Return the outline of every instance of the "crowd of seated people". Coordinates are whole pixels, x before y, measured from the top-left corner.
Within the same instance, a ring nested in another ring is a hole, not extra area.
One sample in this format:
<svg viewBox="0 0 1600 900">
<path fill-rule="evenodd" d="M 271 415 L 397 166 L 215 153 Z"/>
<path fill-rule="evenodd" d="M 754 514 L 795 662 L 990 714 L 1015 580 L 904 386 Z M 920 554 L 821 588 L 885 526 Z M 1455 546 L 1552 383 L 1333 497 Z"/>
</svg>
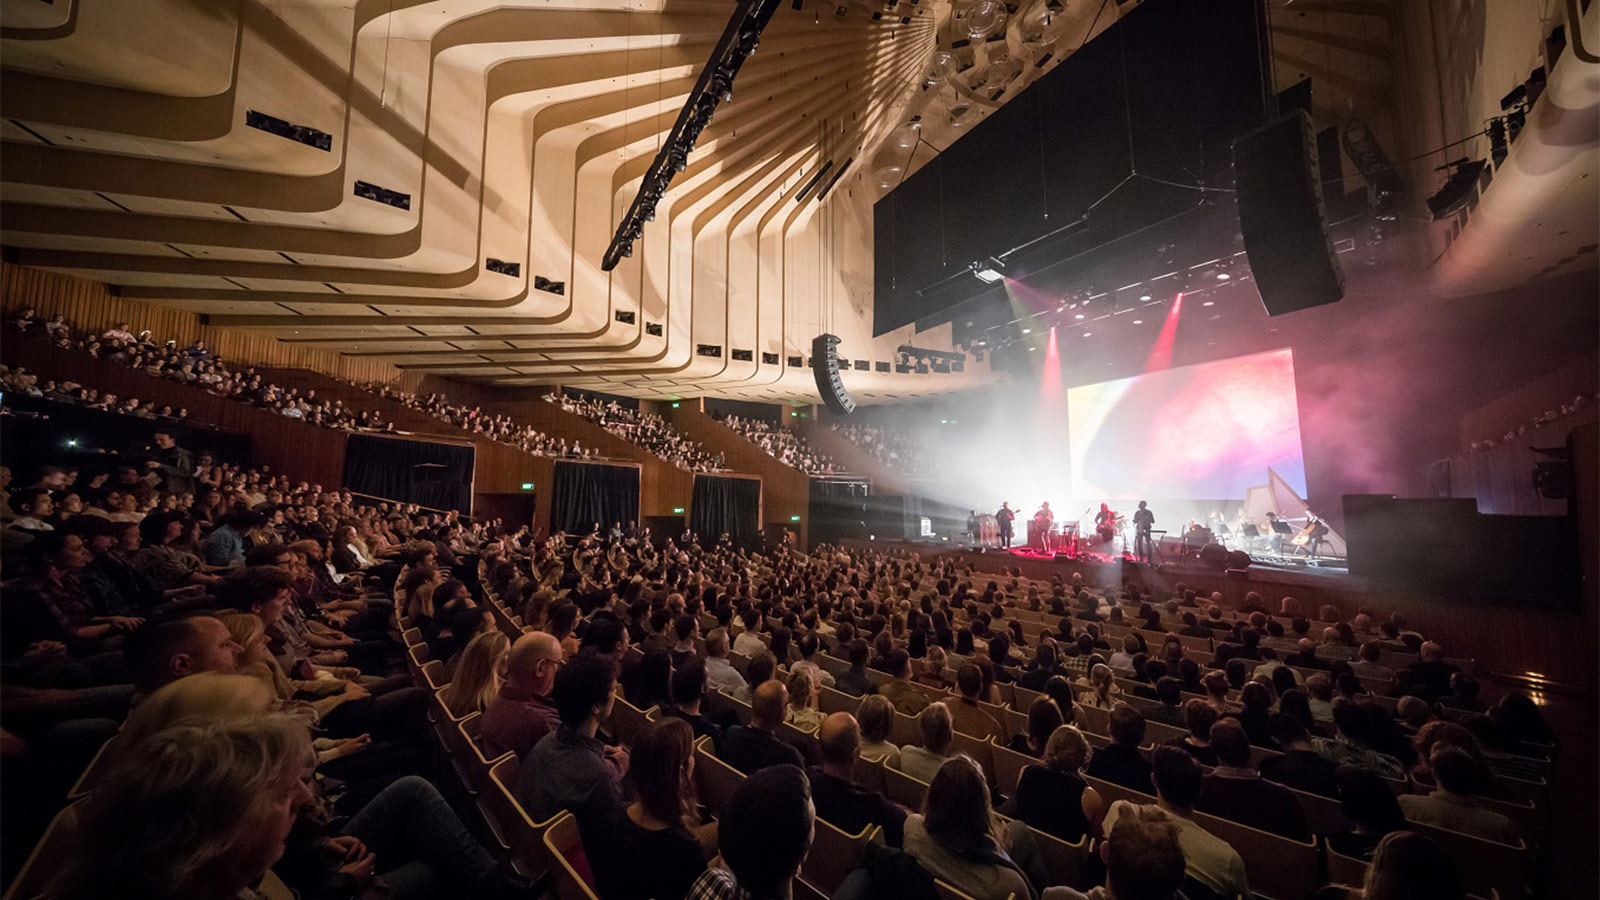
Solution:
<svg viewBox="0 0 1600 900">
<path fill-rule="evenodd" d="M 567 458 L 592 458 L 595 454 L 592 449 L 584 449 L 576 439 L 570 442 L 563 438 L 553 437 L 529 426 L 518 425 L 509 415 L 488 415 L 476 406 L 471 408 L 451 403 L 442 395 L 435 393 L 420 395 L 387 385 L 370 383 L 356 384 L 360 389 L 394 401 L 464 430 L 483 435 L 495 441 L 513 446 L 533 455 Z"/>
<path fill-rule="evenodd" d="M 925 477 L 934 474 L 936 466 L 933 446 L 922 433 L 883 425 L 871 425 L 859 423 L 831 424 L 833 431 L 867 452 L 893 470 L 910 476 Z"/>
<path fill-rule="evenodd" d="M 10 319 L 12 328 L 23 333 L 42 332 L 59 347 L 85 351 L 91 356 L 110 360 L 150 374 L 193 386 L 215 395 L 250 404 L 319 426 L 349 430 L 393 432 L 395 426 L 373 411 L 352 409 L 340 401 L 317 397 L 316 391 L 280 387 L 251 367 L 233 369 L 200 340 L 181 348 L 175 340 L 161 342 L 147 331 L 135 334 L 122 322 L 100 333 L 76 332 L 58 316 L 42 324 L 30 309 L 24 309 Z M 162 408 L 130 398 L 123 399 L 69 382 L 41 382 L 23 371 L 18 376 L 32 380 L 28 394 L 152 418 L 162 417 L 187 418 L 186 411 Z"/>
<path fill-rule="evenodd" d="M 1367 613 L 1317 629 L 1304 615 L 1271 616 L 1253 594 L 1237 611 L 1198 590 L 982 576 L 953 559 L 845 549 L 746 548 L 625 532 L 544 538 L 398 505 L 364 505 L 347 493 L 214 462 L 202 473 L 175 451 L 151 468 L 48 466 L 11 484 L 0 688 L 6 759 L 32 774 L 26 792 L 52 814 L 77 780 L 68 848 L 53 889 L 57 897 L 234 897 L 284 886 L 313 897 L 534 896 L 535 888 L 471 835 L 475 806 L 448 801 L 424 693 L 406 658 L 427 657 L 443 715 L 477 717 L 484 751 L 517 755 L 513 797 L 533 823 L 572 814 L 594 891 L 612 898 L 787 898 L 795 878 L 816 877 L 807 853 L 822 821 L 848 834 L 881 827 L 884 844 L 862 868 L 816 890 L 835 897 L 930 896 L 936 878 L 975 898 L 1245 898 L 1273 863 L 1208 828 L 1211 815 L 1294 840 L 1311 835 L 1301 793 L 1336 801 L 1351 827 L 1328 838 L 1370 867 L 1350 897 L 1464 896 L 1459 862 L 1437 844 L 1443 831 L 1499 842 L 1531 836 L 1502 812 L 1532 746 L 1555 740 L 1527 696 L 1482 697 L 1468 672 L 1398 618 Z M 1060 884 L 1042 847 L 1046 838 L 1101 848 L 1076 883 Z M 980 747 L 1011 748 L 1033 759 L 1007 784 Z M 707 753 L 739 775 L 729 795 L 706 791 Z M 883 767 L 922 784 L 919 802 L 890 800 Z M 617 727 L 622 704 L 656 712 L 627 733 Z M 110 490 L 142 496 L 131 515 L 105 509 Z M 1176 699 L 1181 728 L 1145 715 Z M 1384 672 L 1354 670 L 1371 644 Z"/>
<path fill-rule="evenodd" d="M 619 402 L 552 392 L 543 396 L 544 401 L 557 405 L 565 411 L 582 417 L 600 426 L 612 434 L 651 453 L 678 468 L 693 472 L 715 472 L 725 468 L 722 453 L 713 454 L 677 430 L 662 416 L 623 406 Z"/>
<path fill-rule="evenodd" d="M 726 425 L 784 464 L 813 476 L 844 474 L 844 469 L 830 457 L 813 447 L 797 432 L 777 427 L 765 420 L 729 415 L 720 420 Z"/>
</svg>

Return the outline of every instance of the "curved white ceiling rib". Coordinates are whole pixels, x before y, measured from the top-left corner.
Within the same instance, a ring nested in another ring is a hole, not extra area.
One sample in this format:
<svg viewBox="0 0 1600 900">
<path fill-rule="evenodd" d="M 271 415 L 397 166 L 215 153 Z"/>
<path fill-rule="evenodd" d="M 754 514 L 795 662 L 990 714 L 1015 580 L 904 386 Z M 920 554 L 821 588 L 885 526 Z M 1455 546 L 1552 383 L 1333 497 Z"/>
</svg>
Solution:
<svg viewBox="0 0 1600 900">
<path fill-rule="evenodd" d="M 948 343 L 948 333 L 871 335 L 870 287 L 852 274 L 870 270 L 870 191 L 863 182 L 872 145 L 903 118 L 949 10 L 941 1 L 885 7 L 785 4 L 672 188 L 631 258 L 608 274 L 597 265 L 615 224 L 727 20 L 726 2 L 477 2 L 247 0 L 209 5 L 177 0 L 74 0 L 69 16 L 6 17 L 0 204 L 5 240 L 25 263 L 118 283 L 126 295 L 210 314 L 218 324 L 268 329 L 282 336 L 443 374 L 514 385 L 559 382 L 650 396 L 701 392 L 768 399 L 814 399 L 810 370 L 786 366 L 823 327 L 840 335 L 849 358 L 892 363 L 895 345 Z M 976 377 L 882 374 L 873 368 L 847 376 L 854 389 L 900 397 L 966 386 Z M 326 152 L 244 125 L 251 109 L 329 134 Z M 828 160 L 838 168 L 856 159 L 825 202 L 795 199 L 800 187 Z M 353 194 L 356 179 L 410 194 L 409 210 L 387 207 Z M 486 271 L 488 256 L 521 265 L 516 277 Z M 535 274 L 566 282 L 560 295 L 531 288 Z M 721 347 L 720 357 L 698 354 L 701 343 Z"/>
</svg>

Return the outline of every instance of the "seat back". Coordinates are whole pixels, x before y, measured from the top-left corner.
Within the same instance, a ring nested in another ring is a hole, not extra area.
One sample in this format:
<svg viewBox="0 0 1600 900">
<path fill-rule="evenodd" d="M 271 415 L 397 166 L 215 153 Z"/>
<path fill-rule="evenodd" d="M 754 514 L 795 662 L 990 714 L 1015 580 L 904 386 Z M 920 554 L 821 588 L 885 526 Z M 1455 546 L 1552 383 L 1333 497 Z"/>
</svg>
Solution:
<svg viewBox="0 0 1600 900">
<path fill-rule="evenodd" d="M 972 758 L 983 771 L 987 781 L 991 786 L 997 782 L 993 752 L 995 745 L 988 740 L 983 740 L 954 731 L 952 745 L 953 751 L 965 754 Z"/>
<path fill-rule="evenodd" d="M 99 781 L 112 769 L 123 749 L 124 740 L 120 731 L 106 741 L 95 754 L 72 787 L 67 792 L 68 801 L 76 800 L 88 795 Z"/>
<path fill-rule="evenodd" d="M 586 876 L 587 861 L 580 867 L 578 860 L 583 859 L 582 847 L 577 822 L 570 812 L 562 812 L 544 832 L 543 841 L 545 851 L 552 864 L 555 892 L 558 900 L 600 900 Z"/>
<path fill-rule="evenodd" d="M 544 832 L 559 816 L 537 823 L 516 798 L 515 790 L 520 776 L 520 762 L 514 754 L 507 754 L 494 762 L 489 770 L 490 788 L 483 796 L 483 807 L 499 821 L 501 831 L 510 850 L 514 866 L 526 877 L 537 877 L 546 871 L 550 864 L 543 842 Z"/>
<path fill-rule="evenodd" d="M 991 750 L 994 763 L 996 786 L 1003 796 L 1010 798 L 1015 797 L 1017 789 L 1023 769 L 1031 765 L 1041 765 L 1042 761 L 1030 755 L 1017 752 L 1005 746 L 995 745 Z"/>
<path fill-rule="evenodd" d="M 863 698 L 855 697 L 833 688 L 825 686 L 819 686 L 819 710 L 826 715 L 838 712 L 846 712 L 856 716 Z"/>
<path fill-rule="evenodd" d="M 1088 870 L 1090 850 L 1090 836 L 1086 834 L 1073 844 L 1045 832 L 1030 827 L 1035 844 L 1049 877 L 1048 884 L 1053 885 L 1063 885 L 1076 888 L 1083 884 Z"/>
<path fill-rule="evenodd" d="M 735 790 L 746 776 L 714 755 L 709 737 L 702 737 L 695 744 L 696 761 L 694 775 L 699 800 L 715 815 L 720 816 L 726 808 Z"/>
<path fill-rule="evenodd" d="M 960 890 L 954 886 L 940 879 L 935 879 L 935 889 L 940 900 L 976 900 L 972 896 Z M 1008 895 L 1008 900 L 1013 900 L 1015 894 Z"/>
<path fill-rule="evenodd" d="M 847 834 L 819 817 L 814 825 L 814 841 L 803 865 L 801 875 L 807 882 L 827 895 L 832 895 L 848 875 L 864 864 L 868 846 L 875 838 L 881 841 L 881 828 L 869 824 L 856 834 Z"/>
<path fill-rule="evenodd" d="M 432 660 L 422 663 L 420 671 L 424 682 L 429 690 L 436 692 L 447 686 L 450 682 L 444 675 L 444 665 L 442 661 Z"/>
<path fill-rule="evenodd" d="M 709 694 L 709 712 L 719 712 L 732 709 L 741 724 L 748 725 L 751 714 L 751 705 L 721 691 L 716 691 Z"/>
<path fill-rule="evenodd" d="M 1273 900 L 1301 900 L 1311 894 L 1320 884 L 1319 852 L 1315 842 L 1300 842 L 1202 813 L 1195 813 L 1192 818 L 1208 832 L 1231 845 L 1243 860 L 1252 893 Z"/>
<path fill-rule="evenodd" d="M 1327 864 L 1328 882 L 1358 887 L 1364 884 L 1369 865 L 1366 861 L 1337 853 L 1330 845 L 1324 845 Z"/>
<path fill-rule="evenodd" d="M 45 896 L 56 876 L 65 869 L 72 859 L 72 852 L 77 843 L 78 817 L 79 808 L 76 803 L 65 807 L 53 818 L 17 873 L 10 887 L 4 895 L 4 900 L 36 900 Z"/>
<path fill-rule="evenodd" d="M 605 730 L 624 747 L 630 746 L 637 735 L 648 723 L 648 710 L 641 710 L 622 697 L 619 691 L 614 701 L 611 715 L 607 721 Z"/>
<path fill-rule="evenodd" d="M 515 759 L 515 753 L 508 751 L 492 759 L 485 755 L 482 739 L 482 713 L 474 713 L 457 723 L 467 769 L 471 778 L 473 788 L 481 795 L 492 794 L 494 789 L 489 774 L 495 764 L 509 757 Z"/>
<path fill-rule="evenodd" d="M 916 717 L 908 716 L 896 711 L 894 715 L 890 738 L 891 742 L 899 746 L 921 746 L 922 742 L 921 732 Z"/>
<path fill-rule="evenodd" d="M 1533 855 L 1525 843 L 1507 845 L 1409 820 L 1406 828 L 1435 840 L 1462 869 L 1467 892 L 1484 897 L 1494 890 L 1507 898 L 1520 898 L 1524 896 Z"/>
<path fill-rule="evenodd" d="M 887 766 L 883 761 L 870 761 L 863 759 L 858 759 L 853 771 L 852 780 L 862 788 L 880 794 L 886 794 L 886 786 L 884 770 Z"/>
<path fill-rule="evenodd" d="M 886 793 L 889 799 L 915 812 L 920 812 L 923 808 L 924 802 L 929 785 L 894 768 L 885 766 L 884 771 Z"/>
</svg>

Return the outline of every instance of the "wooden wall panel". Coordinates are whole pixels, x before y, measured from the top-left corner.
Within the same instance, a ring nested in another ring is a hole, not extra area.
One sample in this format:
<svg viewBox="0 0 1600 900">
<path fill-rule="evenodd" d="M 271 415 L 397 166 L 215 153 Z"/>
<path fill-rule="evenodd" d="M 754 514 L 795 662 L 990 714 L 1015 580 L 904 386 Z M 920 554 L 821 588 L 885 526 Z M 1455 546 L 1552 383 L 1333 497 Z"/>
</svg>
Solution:
<svg viewBox="0 0 1600 900">
<path fill-rule="evenodd" d="M 227 360 L 248 364 L 286 366 L 310 369 L 353 380 L 391 383 L 414 391 L 422 382 L 421 374 L 403 372 L 386 362 L 343 355 L 276 340 L 270 332 L 215 327 L 203 324 L 199 315 L 187 311 L 114 296 L 104 283 L 0 261 L 0 305 L 8 319 L 12 312 L 32 305 L 44 319 L 59 314 L 75 329 L 99 332 L 125 321 L 135 333 L 148 329 L 158 341 L 175 340 L 183 346 L 200 339 Z"/>
</svg>

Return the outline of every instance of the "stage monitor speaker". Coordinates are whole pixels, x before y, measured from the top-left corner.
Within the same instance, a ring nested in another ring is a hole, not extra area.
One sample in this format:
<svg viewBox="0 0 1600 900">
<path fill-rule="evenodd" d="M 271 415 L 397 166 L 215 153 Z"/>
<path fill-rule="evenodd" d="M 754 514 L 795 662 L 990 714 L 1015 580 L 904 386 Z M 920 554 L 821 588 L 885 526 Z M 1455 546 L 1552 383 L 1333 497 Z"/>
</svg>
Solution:
<svg viewBox="0 0 1600 900">
<path fill-rule="evenodd" d="M 1297 109 L 1234 141 L 1233 156 L 1238 214 L 1249 265 L 1268 315 L 1279 315 L 1343 299 L 1344 276 L 1327 231 L 1316 144 L 1309 116 Z"/>
<path fill-rule="evenodd" d="M 811 366 L 821 398 L 828 409 L 838 415 L 847 415 L 853 412 L 855 405 L 842 383 L 839 373 L 840 365 L 837 350 L 840 338 L 827 333 L 816 336 L 812 341 Z"/>
<path fill-rule="evenodd" d="M 1223 569 L 1227 567 L 1229 559 L 1229 552 L 1220 544 L 1214 542 L 1205 545 L 1199 552 L 1199 557 L 1202 563 L 1212 568 Z"/>
<path fill-rule="evenodd" d="M 1227 564 L 1230 569 L 1241 570 L 1248 568 L 1253 561 L 1249 554 L 1242 550 L 1233 550 L 1228 552 L 1227 557 Z"/>
</svg>

